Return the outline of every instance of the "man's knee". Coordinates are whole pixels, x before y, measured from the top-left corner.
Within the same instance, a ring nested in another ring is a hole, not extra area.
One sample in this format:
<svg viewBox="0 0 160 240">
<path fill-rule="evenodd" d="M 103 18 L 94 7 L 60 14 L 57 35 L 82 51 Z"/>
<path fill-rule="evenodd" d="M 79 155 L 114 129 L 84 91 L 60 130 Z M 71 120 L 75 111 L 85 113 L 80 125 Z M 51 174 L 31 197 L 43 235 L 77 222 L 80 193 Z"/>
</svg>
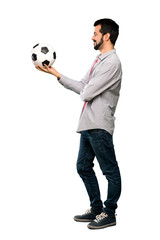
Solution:
<svg viewBox="0 0 160 240">
<path fill-rule="evenodd" d="M 77 163 L 77 171 L 80 176 L 81 177 L 83 177 L 81 178 L 91 175 L 89 174 L 93 174 L 94 170 L 93 172 L 93 164 L 89 166 L 84 166 L 83 164 Z"/>
<path fill-rule="evenodd" d="M 76 169 L 77 167 L 77 172 L 80 176 L 81 178 L 83 175 L 83 169 L 82 164 L 78 163 L 77 162 Z"/>
</svg>

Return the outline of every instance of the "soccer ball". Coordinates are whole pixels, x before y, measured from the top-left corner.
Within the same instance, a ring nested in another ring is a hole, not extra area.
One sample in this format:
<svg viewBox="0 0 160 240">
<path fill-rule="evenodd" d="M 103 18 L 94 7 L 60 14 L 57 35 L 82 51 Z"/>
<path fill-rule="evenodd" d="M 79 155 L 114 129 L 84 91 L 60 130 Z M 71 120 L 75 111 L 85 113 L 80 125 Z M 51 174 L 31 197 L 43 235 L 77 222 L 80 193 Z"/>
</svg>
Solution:
<svg viewBox="0 0 160 240">
<path fill-rule="evenodd" d="M 54 63 L 56 59 L 56 53 L 53 48 L 49 45 L 48 44 L 38 43 L 40 44 L 36 44 L 32 49 L 31 54 L 32 61 L 34 65 L 39 65 L 44 66 L 45 63 L 47 66 L 51 66 Z"/>
</svg>

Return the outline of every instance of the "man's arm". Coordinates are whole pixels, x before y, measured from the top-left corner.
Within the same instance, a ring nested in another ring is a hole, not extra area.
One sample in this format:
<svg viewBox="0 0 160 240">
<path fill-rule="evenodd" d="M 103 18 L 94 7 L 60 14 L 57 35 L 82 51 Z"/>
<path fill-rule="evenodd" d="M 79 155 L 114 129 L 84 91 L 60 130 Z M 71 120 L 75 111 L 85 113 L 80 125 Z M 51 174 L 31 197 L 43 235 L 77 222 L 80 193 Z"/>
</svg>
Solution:
<svg viewBox="0 0 160 240">
<path fill-rule="evenodd" d="M 81 94 L 80 93 L 83 89 L 85 84 L 87 84 L 88 78 L 88 71 L 87 73 L 81 81 L 78 81 L 68 78 L 65 76 L 56 71 L 53 67 L 48 67 L 46 64 L 45 67 L 40 66 L 36 66 L 37 69 L 44 72 L 54 75 L 59 81 L 60 84 L 64 86 L 64 87 L 73 91 L 77 93 L 77 94 Z"/>
<path fill-rule="evenodd" d="M 93 78 L 91 78 L 88 84 L 86 84 L 82 91 L 81 90 L 80 95 L 82 100 L 87 102 L 92 100 L 94 98 L 99 95 L 110 87 L 114 84 L 119 80 L 121 79 L 121 66 L 108 63 L 107 64 L 105 63 L 102 67 L 96 74 Z"/>
</svg>

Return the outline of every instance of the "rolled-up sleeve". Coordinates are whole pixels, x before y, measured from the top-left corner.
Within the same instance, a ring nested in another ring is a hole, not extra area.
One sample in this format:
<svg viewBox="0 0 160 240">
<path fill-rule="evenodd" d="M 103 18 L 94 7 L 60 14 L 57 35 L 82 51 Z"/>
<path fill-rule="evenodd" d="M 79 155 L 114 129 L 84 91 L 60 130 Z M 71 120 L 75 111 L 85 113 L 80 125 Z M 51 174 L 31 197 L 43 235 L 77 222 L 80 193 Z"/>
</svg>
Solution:
<svg viewBox="0 0 160 240">
<path fill-rule="evenodd" d="M 91 77 L 91 78 L 88 84 L 86 84 L 80 93 L 80 96 L 82 100 L 88 102 L 92 100 L 94 98 L 99 95 L 110 87 L 114 84 L 120 79 L 120 75 L 121 73 L 119 64 L 108 63 L 104 63 L 99 71 L 96 72 L 95 76 Z"/>
</svg>

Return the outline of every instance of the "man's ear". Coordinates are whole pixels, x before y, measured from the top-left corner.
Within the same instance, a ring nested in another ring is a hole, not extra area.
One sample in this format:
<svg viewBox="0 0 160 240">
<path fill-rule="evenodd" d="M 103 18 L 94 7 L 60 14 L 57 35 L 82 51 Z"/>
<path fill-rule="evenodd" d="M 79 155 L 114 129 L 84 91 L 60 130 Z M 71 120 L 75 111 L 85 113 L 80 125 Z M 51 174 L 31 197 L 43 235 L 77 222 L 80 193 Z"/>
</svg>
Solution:
<svg viewBox="0 0 160 240">
<path fill-rule="evenodd" d="M 110 39 L 110 33 L 106 33 L 104 36 L 104 40 L 107 41 Z"/>
</svg>

